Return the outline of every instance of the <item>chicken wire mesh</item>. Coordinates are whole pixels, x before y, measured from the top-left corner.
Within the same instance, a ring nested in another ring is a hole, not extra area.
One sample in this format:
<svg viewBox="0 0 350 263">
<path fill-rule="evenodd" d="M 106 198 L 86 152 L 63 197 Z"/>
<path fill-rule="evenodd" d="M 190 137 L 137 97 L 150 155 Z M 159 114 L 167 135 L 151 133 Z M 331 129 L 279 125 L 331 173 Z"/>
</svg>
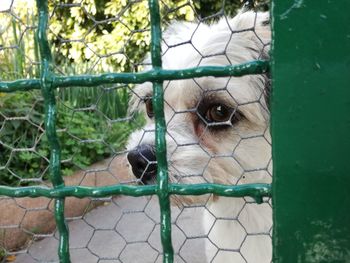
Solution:
<svg viewBox="0 0 350 263">
<path fill-rule="evenodd" d="M 4 262 L 172 262 L 175 253 L 174 262 L 270 262 L 272 221 L 270 200 L 257 204 L 263 196 L 270 197 L 271 163 L 269 127 L 267 62 L 270 38 L 266 3 L 248 3 L 237 22 L 233 18 L 242 4 L 238 2 L 213 1 L 211 7 L 201 1 L 158 1 L 137 1 L 37 1 L 38 10 L 34 1 L 15 0 L 2 2 L 0 17 L 1 21 L 0 144 L 1 244 L 0 258 Z M 160 44 L 159 20 L 164 22 L 164 37 Z M 142 60 L 150 46 L 152 56 Z M 155 83 L 154 89 L 148 81 Z M 191 22 L 182 23 L 173 20 Z"/>
</svg>

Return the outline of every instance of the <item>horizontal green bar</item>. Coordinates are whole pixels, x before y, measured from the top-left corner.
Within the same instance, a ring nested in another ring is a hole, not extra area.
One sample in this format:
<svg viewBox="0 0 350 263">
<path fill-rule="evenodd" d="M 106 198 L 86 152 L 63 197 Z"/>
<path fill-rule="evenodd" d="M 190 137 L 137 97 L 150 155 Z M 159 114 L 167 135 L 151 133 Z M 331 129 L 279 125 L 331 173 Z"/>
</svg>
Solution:
<svg viewBox="0 0 350 263">
<path fill-rule="evenodd" d="M 107 73 L 96 75 L 57 76 L 52 76 L 52 86 L 56 88 L 60 87 L 83 86 L 87 87 L 106 84 L 125 83 L 141 83 L 149 81 L 160 81 L 169 80 L 188 79 L 209 76 L 219 77 L 232 76 L 238 77 L 250 74 L 263 74 L 269 71 L 269 62 L 267 61 L 258 60 L 256 61 L 230 66 L 206 66 L 186 69 L 174 70 L 153 69 L 149 71 L 138 73 Z M 4 92 L 25 91 L 33 89 L 40 89 L 40 81 L 37 79 L 29 79 L 27 80 L 18 80 L 10 82 L 0 82 L 0 92 Z"/>
<path fill-rule="evenodd" d="M 247 63 L 231 66 L 209 66 L 175 70 L 153 69 L 149 71 L 138 73 L 115 73 L 87 76 L 86 75 L 67 77 L 56 77 L 53 82 L 55 87 L 80 86 L 94 86 L 103 84 L 122 83 L 142 83 L 148 81 L 159 81 L 170 80 L 187 79 L 208 76 L 222 77 L 227 76 L 241 76 L 249 74 L 259 74 L 266 73 L 268 70 L 269 62 L 263 61 L 255 61 Z"/>
<path fill-rule="evenodd" d="M 30 187 L 14 187 L 0 186 L 0 195 L 12 197 L 41 197 L 41 196 L 50 198 L 73 197 L 81 198 L 90 197 L 105 197 L 113 195 L 124 195 L 133 196 L 152 195 L 156 194 L 157 185 L 142 186 L 120 185 L 112 185 L 114 186 L 96 187 L 72 186 L 60 187 L 55 189 L 51 188 L 36 186 Z"/>
<path fill-rule="evenodd" d="M 23 91 L 27 91 L 35 89 L 41 89 L 40 82 L 40 80 L 38 79 L 22 79 L 18 80 L 9 82 L 0 82 L 0 92 L 8 93 L 10 92 Z"/>
<path fill-rule="evenodd" d="M 178 184 L 169 184 L 169 191 L 171 194 L 184 195 L 193 195 L 214 194 L 219 196 L 234 197 L 250 197 L 254 198 L 257 203 L 261 203 L 263 197 L 271 197 L 271 184 L 255 184 L 233 185 L 235 186 L 230 185 L 210 184 L 194 184 L 190 185 Z"/>
<path fill-rule="evenodd" d="M 146 195 L 152 195 L 157 194 L 157 185 L 136 186 L 130 185 L 115 185 L 111 186 L 97 187 L 73 186 L 67 186 L 54 189 L 40 186 L 24 187 L 14 187 L 0 186 L 0 195 L 12 197 L 41 197 L 41 196 L 50 198 L 75 197 L 79 198 L 90 197 L 105 197 L 113 195 L 121 195 L 134 196 L 136 197 Z M 271 197 L 271 186 L 268 184 L 256 184 L 234 185 L 204 184 L 193 184 L 189 185 L 183 184 L 169 184 L 169 194 L 186 195 L 197 195 L 210 194 L 210 193 L 221 196 L 234 197 L 243 197 L 248 196 L 257 199 L 264 197 Z"/>
</svg>

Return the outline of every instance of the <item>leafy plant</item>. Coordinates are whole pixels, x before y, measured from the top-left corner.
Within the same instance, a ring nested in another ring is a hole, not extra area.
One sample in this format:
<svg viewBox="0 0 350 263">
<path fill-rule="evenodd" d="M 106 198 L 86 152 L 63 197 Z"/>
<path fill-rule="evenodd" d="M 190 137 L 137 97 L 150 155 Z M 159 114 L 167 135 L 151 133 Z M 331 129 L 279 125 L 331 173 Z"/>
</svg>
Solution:
<svg viewBox="0 0 350 263">
<path fill-rule="evenodd" d="M 26 185 L 43 180 L 48 179 L 49 142 L 46 136 L 43 125 L 43 118 L 44 106 L 39 92 L 26 92 L 24 93 L 9 94 L 0 98 L 0 106 L 2 110 L 0 116 L 0 184 L 9 185 Z M 108 121 L 104 115 L 94 110 L 77 111 L 72 109 L 68 101 L 58 103 L 57 134 L 61 145 L 62 167 L 62 175 L 71 175 L 76 169 L 85 169 L 90 165 L 106 158 L 123 149 L 130 133 L 135 129 L 143 126 L 144 120 L 139 116 L 135 116 L 130 121 L 116 122 Z"/>
<path fill-rule="evenodd" d="M 84 0 L 82 5 L 67 8 L 67 5 L 54 8 L 54 14 L 50 22 L 50 38 L 53 45 L 53 49 L 56 64 L 60 66 L 84 63 L 90 65 L 93 72 L 111 72 L 136 71 L 140 69 L 138 66 L 148 50 L 150 41 L 148 1 L 143 0 L 135 1 L 116 0 L 112 1 L 108 0 L 102 0 L 98 1 L 90 0 Z M 173 1 L 163 0 L 160 3 L 164 25 L 172 19 L 187 20 L 194 20 L 194 12 L 186 0 Z M 81 0 L 63 0 L 65 4 L 81 3 Z M 51 5 L 52 10 L 55 6 Z"/>
</svg>

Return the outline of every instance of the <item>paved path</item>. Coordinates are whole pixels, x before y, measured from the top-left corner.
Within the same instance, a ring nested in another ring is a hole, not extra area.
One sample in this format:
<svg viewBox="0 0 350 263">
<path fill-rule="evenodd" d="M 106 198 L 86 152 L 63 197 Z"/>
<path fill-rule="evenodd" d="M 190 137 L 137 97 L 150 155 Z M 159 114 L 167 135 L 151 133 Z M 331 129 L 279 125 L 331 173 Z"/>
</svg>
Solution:
<svg viewBox="0 0 350 263">
<path fill-rule="evenodd" d="M 86 214 L 81 218 L 69 221 L 71 259 L 73 263 L 158 263 L 162 262 L 159 220 L 159 205 L 156 197 L 118 197 Z M 176 207 L 172 209 L 173 226 L 172 231 L 173 243 L 176 255 L 175 262 L 184 263 L 182 262 L 201 263 L 206 262 L 204 250 L 207 239 L 202 237 L 208 234 L 203 231 L 200 222 L 204 208 L 193 207 L 182 210 Z M 15 262 L 22 263 L 45 262 L 58 262 L 57 254 L 58 236 L 56 232 L 50 237 L 32 243 L 24 253 L 18 254 Z M 214 245 L 212 249 L 213 256 L 217 253 Z"/>
</svg>

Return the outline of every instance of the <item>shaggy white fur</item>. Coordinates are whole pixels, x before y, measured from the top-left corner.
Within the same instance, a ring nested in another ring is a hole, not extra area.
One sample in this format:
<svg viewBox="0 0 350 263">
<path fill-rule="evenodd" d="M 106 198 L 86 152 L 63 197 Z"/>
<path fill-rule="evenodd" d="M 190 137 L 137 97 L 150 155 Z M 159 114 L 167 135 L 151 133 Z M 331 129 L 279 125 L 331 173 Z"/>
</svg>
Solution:
<svg viewBox="0 0 350 263">
<path fill-rule="evenodd" d="M 269 81 L 267 75 L 251 75 L 242 77 L 222 78 L 206 77 L 195 79 L 164 82 L 165 117 L 167 124 L 167 149 L 170 181 L 188 183 L 210 182 L 224 184 L 271 183 L 271 149 L 269 129 L 268 91 Z M 259 59 L 269 59 L 269 44 L 271 37 L 268 13 L 241 11 L 233 18 L 223 18 L 214 24 L 179 22 L 172 23 L 164 33 L 163 54 L 163 69 L 181 69 L 200 66 L 218 66 L 233 65 Z M 249 200 L 218 197 L 211 197 L 208 202 L 207 197 L 183 197 L 175 197 L 173 201 L 179 205 L 179 200 L 184 204 L 205 203 L 211 214 L 218 218 L 214 226 L 203 215 L 203 224 L 209 234 L 210 241 L 220 249 L 213 262 L 219 263 L 234 262 L 255 262 L 263 263 L 271 261 L 271 241 L 270 234 L 272 222 L 271 207 L 268 203 L 257 205 Z M 152 108 L 148 98 L 152 97 L 152 84 L 146 83 L 134 88 L 130 107 L 131 111 L 145 111 L 148 122 L 143 129 L 135 132 L 130 137 L 127 148 L 131 151 L 142 145 L 154 146 L 155 142 Z M 154 177 L 143 180 L 146 171 L 138 177 L 145 183 L 154 183 Z M 149 160 L 142 152 L 138 157 Z M 237 213 L 228 214 L 231 210 Z M 131 168 L 136 168 L 133 162 Z"/>
</svg>

